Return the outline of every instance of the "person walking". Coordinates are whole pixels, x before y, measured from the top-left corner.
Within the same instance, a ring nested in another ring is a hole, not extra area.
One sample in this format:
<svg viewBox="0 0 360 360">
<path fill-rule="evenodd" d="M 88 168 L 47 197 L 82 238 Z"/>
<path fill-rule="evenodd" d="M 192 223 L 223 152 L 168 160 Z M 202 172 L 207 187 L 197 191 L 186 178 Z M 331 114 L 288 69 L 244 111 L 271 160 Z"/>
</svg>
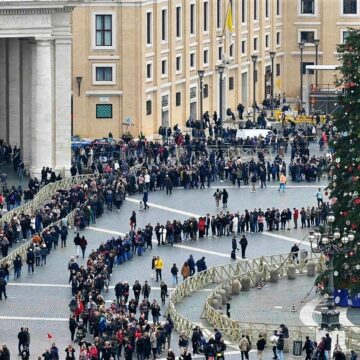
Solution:
<svg viewBox="0 0 360 360">
<path fill-rule="evenodd" d="M 241 247 L 241 251 L 242 259 L 246 259 L 246 250 L 248 243 L 248 241 L 245 235 L 242 235 L 242 237 L 239 242 L 239 243 Z"/>
<path fill-rule="evenodd" d="M 324 205 L 323 198 L 323 194 L 321 188 L 319 188 L 317 193 L 315 194 L 316 200 L 317 198 L 318 207 L 322 207 Z"/>
<path fill-rule="evenodd" d="M 18 254 L 14 260 L 13 262 L 14 270 L 14 280 L 15 280 L 21 277 L 22 260 L 21 259 L 20 255 Z"/>
<path fill-rule="evenodd" d="M 179 271 L 176 265 L 176 263 L 174 263 L 171 269 L 172 278 L 173 282 L 173 286 L 178 285 L 178 273 Z"/>
<path fill-rule="evenodd" d="M 23 327 L 22 328 L 21 326 L 20 331 L 17 336 L 18 340 L 18 355 L 21 356 L 22 351 L 27 344 L 27 335 Z"/>
<path fill-rule="evenodd" d="M 76 247 L 76 256 L 78 259 L 80 252 L 80 244 L 81 238 L 79 234 L 80 233 L 77 233 L 73 240 Z"/>
<path fill-rule="evenodd" d="M 250 176 L 252 187 L 251 192 L 255 192 L 256 190 L 255 186 L 257 182 L 257 176 L 256 172 L 252 172 L 251 174 L 251 178 Z"/>
<path fill-rule="evenodd" d="M 325 337 L 324 348 L 327 360 L 330 360 L 331 358 L 331 357 L 332 339 L 329 334 L 330 333 L 326 333 Z"/>
<path fill-rule="evenodd" d="M 85 256 L 85 253 L 88 242 L 87 241 L 85 238 L 85 236 L 82 236 L 80 240 L 79 245 L 81 249 L 82 253 L 82 257 L 84 260 Z"/>
<path fill-rule="evenodd" d="M 305 360 L 310 360 L 312 359 L 312 355 L 314 350 L 314 343 L 310 340 L 309 336 L 306 336 L 306 339 L 302 350 L 306 352 L 306 356 Z"/>
<path fill-rule="evenodd" d="M 66 247 L 66 242 L 68 234 L 68 231 L 66 226 L 64 224 L 61 228 L 60 232 L 61 244 L 61 248 Z"/>
<path fill-rule="evenodd" d="M 285 174 L 283 172 L 280 177 L 280 183 L 278 191 L 281 191 L 282 188 L 283 192 L 285 192 L 285 186 L 287 179 Z"/>
<path fill-rule="evenodd" d="M 241 360 L 248 360 L 249 358 L 249 349 L 250 345 L 248 340 L 245 335 L 242 335 L 242 337 L 239 344 L 239 348 L 241 352 Z"/>
<path fill-rule="evenodd" d="M 219 208 L 219 206 L 222 194 L 218 188 L 215 193 L 213 195 L 215 199 L 216 208 Z"/>
<path fill-rule="evenodd" d="M 190 275 L 190 268 L 187 262 L 186 261 L 182 267 L 181 272 L 182 277 L 183 275 L 183 280 L 186 280 Z"/>
<path fill-rule="evenodd" d="M 75 333 L 78 326 L 75 318 L 72 314 L 69 319 L 69 328 L 71 335 L 71 341 L 74 341 L 75 337 Z"/>
<path fill-rule="evenodd" d="M 162 278 L 162 270 L 164 266 L 163 260 L 159 257 L 161 256 L 157 256 L 156 260 L 155 261 L 156 280 L 157 283 L 159 280 L 159 278 L 161 282 Z"/>
<path fill-rule="evenodd" d="M 227 191 L 225 190 L 227 189 L 223 189 L 222 193 L 222 197 L 223 209 L 227 209 L 227 204 L 229 195 Z"/>
<path fill-rule="evenodd" d="M 5 277 L 0 277 L 0 301 L 2 301 L 2 300 L 3 294 L 6 301 L 7 297 L 6 290 L 7 283 Z"/>
<path fill-rule="evenodd" d="M 149 209 L 149 206 L 147 205 L 148 199 L 148 192 L 146 189 L 143 194 L 143 198 L 144 210 Z"/>
</svg>

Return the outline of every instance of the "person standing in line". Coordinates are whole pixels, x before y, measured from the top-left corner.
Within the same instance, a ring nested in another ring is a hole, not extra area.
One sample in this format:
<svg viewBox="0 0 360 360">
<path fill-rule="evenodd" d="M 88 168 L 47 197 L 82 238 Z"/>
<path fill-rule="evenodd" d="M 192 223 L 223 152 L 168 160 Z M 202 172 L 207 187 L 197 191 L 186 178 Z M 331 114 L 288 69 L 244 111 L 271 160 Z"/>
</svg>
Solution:
<svg viewBox="0 0 360 360">
<path fill-rule="evenodd" d="M 263 360 L 263 353 L 265 348 L 266 342 L 266 341 L 262 335 L 263 334 L 259 334 L 259 338 L 256 345 L 257 347 L 257 354 L 258 360 Z"/>
<path fill-rule="evenodd" d="M 22 260 L 19 254 L 18 254 L 13 262 L 14 270 L 14 280 L 15 280 L 21 277 Z"/>
<path fill-rule="evenodd" d="M 6 289 L 7 283 L 5 277 L 0 277 L 0 301 L 2 301 L 2 297 L 4 294 L 5 301 L 7 298 Z"/>
<path fill-rule="evenodd" d="M 241 249 L 242 259 L 246 259 L 246 250 L 248 243 L 248 241 L 245 235 L 242 235 L 242 237 L 239 242 L 239 243 L 241 247 Z"/>
<path fill-rule="evenodd" d="M 250 346 L 249 342 L 245 336 L 246 335 L 242 335 L 242 337 L 239 344 L 239 348 L 241 352 L 241 360 L 248 360 L 249 358 L 249 344 Z"/>
<path fill-rule="evenodd" d="M 297 208 L 293 208 L 293 217 L 294 225 L 294 229 L 297 229 L 298 225 L 299 211 Z"/>
<path fill-rule="evenodd" d="M 257 175 L 254 171 L 252 174 L 251 172 L 251 181 L 252 187 L 251 192 L 255 192 L 256 190 L 255 186 L 257 182 Z"/>
<path fill-rule="evenodd" d="M 330 333 L 326 333 L 325 338 L 324 348 L 327 360 L 330 360 L 331 358 L 331 357 L 332 339 L 329 334 Z"/>
</svg>

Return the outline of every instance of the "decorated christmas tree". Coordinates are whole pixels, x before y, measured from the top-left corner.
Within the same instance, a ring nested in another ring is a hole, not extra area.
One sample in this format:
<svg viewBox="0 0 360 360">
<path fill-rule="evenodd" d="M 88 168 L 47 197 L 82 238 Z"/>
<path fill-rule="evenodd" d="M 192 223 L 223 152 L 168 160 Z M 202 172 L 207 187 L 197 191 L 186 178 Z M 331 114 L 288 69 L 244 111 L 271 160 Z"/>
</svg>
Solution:
<svg viewBox="0 0 360 360">
<path fill-rule="evenodd" d="M 352 242 L 350 251 L 344 254 L 337 254 L 334 259 L 334 277 L 336 289 L 344 288 L 348 289 L 352 296 L 357 296 L 360 292 L 360 211 L 360 30 L 349 29 L 349 35 L 344 44 L 338 45 L 338 52 L 342 63 L 340 69 L 341 74 L 336 85 L 338 89 L 342 89 L 342 93 L 339 98 L 339 107 L 330 126 L 330 131 L 333 135 L 329 145 L 334 151 L 329 171 L 331 177 L 328 189 L 335 217 L 334 226 L 338 228 L 343 232 L 355 231 L 355 237 Z"/>
</svg>

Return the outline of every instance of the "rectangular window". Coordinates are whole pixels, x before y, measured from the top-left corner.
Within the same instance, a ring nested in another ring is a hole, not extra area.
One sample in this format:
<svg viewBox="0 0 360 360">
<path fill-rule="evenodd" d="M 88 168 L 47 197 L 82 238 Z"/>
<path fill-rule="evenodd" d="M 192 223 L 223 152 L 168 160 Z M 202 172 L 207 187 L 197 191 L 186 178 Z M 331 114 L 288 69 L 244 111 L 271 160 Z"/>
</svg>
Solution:
<svg viewBox="0 0 360 360">
<path fill-rule="evenodd" d="M 279 16 L 280 16 L 280 0 L 276 0 L 276 15 Z"/>
<path fill-rule="evenodd" d="M 152 102 L 151 100 L 147 100 L 146 103 L 146 115 L 151 115 L 152 111 Z"/>
<path fill-rule="evenodd" d="M 258 45 L 258 40 L 259 39 L 255 38 L 253 40 L 253 50 L 256 51 L 257 51 Z"/>
<path fill-rule="evenodd" d="M 147 12 L 146 23 L 147 35 L 146 39 L 147 43 L 147 45 L 151 45 L 152 43 L 152 14 L 151 12 Z"/>
<path fill-rule="evenodd" d="M 229 89 L 230 91 L 234 89 L 234 77 L 229 77 Z"/>
<path fill-rule="evenodd" d="M 162 75 L 167 75 L 167 60 L 162 60 L 161 63 L 161 71 Z"/>
<path fill-rule="evenodd" d="M 253 10 L 253 18 L 254 20 L 258 20 L 258 0 L 253 0 L 254 7 Z"/>
<path fill-rule="evenodd" d="M 222 2 L 221 0 L 217 0 L 217 29 L 220 29 L 222 26 L 222 12 L 221 10 Z"/>
<path fill-rule="evenodd" d="M 313 31 L 301 31 L 300 34 L 300 42 L 310 43 L 314 43 L 315 36 L 315 32 Z"/>
<path fill-rule="evenodd" d="M 265 0 L 265 17 L 268 18 L 269 18 L 270 14 L 269 9 L 269 1 L 271 0 Z"/>
<path fill-rule="evenodd" d="M 241 0 L 241 11 L 242 23 L 246 23 L 246 1 L 248 0 Z"/>
<path fill-rule="evenodd" d="M 176 8 L 176 36 L 177 38 L 181 38 L 182 27 L 181 24 L 182 19 L 181 18 L 181 7 L 179 6 L 177 7 Z"/>
<path fill-rule="evenodd" d="M 315 14 L 315 0 L 301 0 L 301 14 Z"/>
<path fill-rule="evenodd" d="M 218 48 L 218 60 L 222 60 L 223 58 L 223 48 L 224 47 L 220 46 Z"/>
<path fill-rule="evenodd" d="M 203 98 L 207 98 L 208 96 L 209 91 L 208 90 L 208 84 L 204 84 L 203 91 Z"/>
<path fill-rule="evenodd" d="M 234 56 L 234 44 L 231 44 L 229 48 L 229 55 L 232 59 Z"/>
<path fill-rule="evenodd" d="M 281 36 L 280 32 L 277 32 L 276 35 L 276 45 L 280 45 L 281 43 Z"/>
<path fill-rule="evenodd" d="M 191 4 L 190 7 L 190 34 L 193 35 L 195 34 L 196 30 L 196 4 Z"/>
<path fill-rule="evenodd" d="M 204 13 L 203 18 L 204 16 L 204 22 L 203 26 L 204 32 L 210 31 L 209 30 L 208 26 L 209 26 L 208 22 L 209 18 L 208 20 L 209 13 L 208 8 L 208 3 L 206 0 L 203 5 L 203 9 Z"/>
<path fill-rule="evenodd" d="M 207 50 L 204 50 L 203 57 L 203 61 L 204 65 L 208 65 L 209 63 L 209 50 L 205 49 Z"/>
<path fill-rule="evenodd" d="M 176 102 L 176 106 L 180 106 L 181 104 L 181 92 L 176 92 L 176 98 L 175 96 Z"/>
<path fill-rule="evenodd" d="M 96 46 L 112 46 L 112 15 L 96 15 Z"/>
<path fill-rule="evenodd" d="M 270 35 L 265 35 L 265 48 L 269 48 L 270 44 Z"/>
<path fill-rule="evenodd" d="M 153 79 L 152 78 L 152 65 L 153 64 L 149 63 L 148 62 L 146 72 L 147 76 L 147 80 Z"/>
<path fill-rule="evenodd" d="M 349 31 L 343 30 L 341 34 L 341 43 L 345 43 L 346 40 L 349 35 Z"/>
<path fill-rule="evenodd" d="M 306 74 L 306 66 L 310 65 L 314 65 L 314 62 L 303 62 L 302 67 L 302 73 L 305 74 Z M 314 74 L 314 70 L 309 70 L 309 74 Z"/>
<path fill-rule="evenodd" d="M 190 56 L 190 68 L 195 68 L 195 53 L 191 53 Z"/>
<path fill-rule="evenodd" d="M 246 53 L 246 40 L 242 40 L 241 45 L 241 53 L 244 54 Z"/>
<path fill-rule="evenodd" d="M 176 70 L 177 72 L 181 72 L 181 56 L 177 56 L 176 59 Z"/>
<path fill-rule="evenodd" d="M 113 68 L 111 67 L 96 67 L 96 81 L 107 82 L 112 82 L 113 80 Z"/>
<path fill-rule="evenodd" d="M 112 112 L 112 104 L 96 104 L 96 118 L 99 119 L 110 119 L 113 117 Z"/>
<path fill-rule="evenodd" d="M 343 14 L 347 15 L 348 14 L 357 14 L 357 0 L 343 0 Z"/>
<path fill-rule="evenodd" d="M 162 41 L 167 41 L 168 26 L 168 22 L 167 9 L 163 9 L 161 13 L 162 23 Z"/>
<path fill-rule="evenodd" d="M 276 66 L 276 76 L 280 76 L 281 74 L 281 64 L 277 63 Z"/>
</svg>

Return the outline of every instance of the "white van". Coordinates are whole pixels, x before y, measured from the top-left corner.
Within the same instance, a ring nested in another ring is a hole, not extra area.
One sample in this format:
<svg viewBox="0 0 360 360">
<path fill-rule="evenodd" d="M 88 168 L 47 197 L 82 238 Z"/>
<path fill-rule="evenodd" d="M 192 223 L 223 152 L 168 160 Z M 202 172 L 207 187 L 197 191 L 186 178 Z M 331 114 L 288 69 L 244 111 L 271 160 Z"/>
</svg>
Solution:
<svg viewBox="0 0 360 360">
<path fill-rule="evenodd" d="M 236 135 L 236 139 L 244 139 L 256 137 L 257 139 L 260 135 L 261 136 L 264 138 L 266 138 L 268 136 L 272 137 L 276 135 L 273 132 L 273 131 L 266 129 L 238 129 Z"/>
</svg>

